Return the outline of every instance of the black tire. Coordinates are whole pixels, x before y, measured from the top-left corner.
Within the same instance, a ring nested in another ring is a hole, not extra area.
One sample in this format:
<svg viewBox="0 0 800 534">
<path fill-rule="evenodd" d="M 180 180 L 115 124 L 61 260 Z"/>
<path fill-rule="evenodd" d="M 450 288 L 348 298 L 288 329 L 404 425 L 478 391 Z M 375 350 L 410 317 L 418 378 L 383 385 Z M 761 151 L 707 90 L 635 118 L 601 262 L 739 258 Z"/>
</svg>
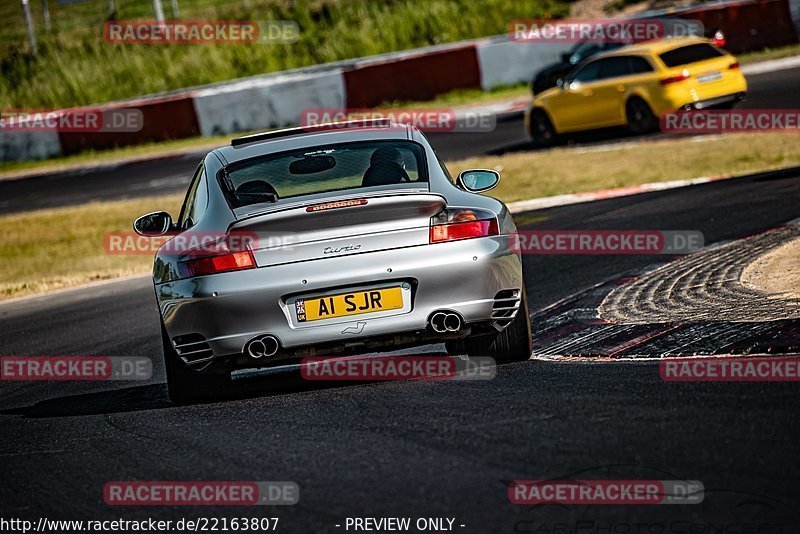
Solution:
<svg viewBox="0 0 800 534">
<path fill-rule="evenodd" d="M 557 142 L 557 133 L 549 117 L 545 111 L 541 109 L 534 109 L 531 114 L 530 119 L 530 133 L 531 137 L 536 144 L 540 146 L 550 146 Z"/>
<path fill-rule="evenodd" d="M 170 340 L 162 323 L 161 327 L 163 351 L 169 397 L 175 404 L 185 404 L 225 397 L 229 393 L 232 382 L 229 374 L 200 373 L 189 368 L 181 361 Z"/>
<path fill-rule="evenodd" d="M 626 117 L 629 130 L 634 134 L 644 134 L 655 130 L 658 126 L 658 119 L 653 113 L 648 104 L 642 99 L 638 97 L 632 97 L 626 103 Z"/>
<path fill-rule="evenodd" d="M 466 353 L 466 349 L 463 340 L 460 339 L 456 340 L 449 340 L 445 342 L 446 351 L 448 355 L 453 356 L 462 355 Z"/>
<path fill-rule="evenodd" d="M 528 311 L 527 297 L 523 287 L 522 294 L 522 302 L 515 318 L 503 331 L 495 335 L 484 336 L 463 340 L 468 356 L 489 356 L 495 359 L 497 363 L 507 363 L 528 360 L 532 353 L 532 338 L 530 318 Z"/>
</svg>

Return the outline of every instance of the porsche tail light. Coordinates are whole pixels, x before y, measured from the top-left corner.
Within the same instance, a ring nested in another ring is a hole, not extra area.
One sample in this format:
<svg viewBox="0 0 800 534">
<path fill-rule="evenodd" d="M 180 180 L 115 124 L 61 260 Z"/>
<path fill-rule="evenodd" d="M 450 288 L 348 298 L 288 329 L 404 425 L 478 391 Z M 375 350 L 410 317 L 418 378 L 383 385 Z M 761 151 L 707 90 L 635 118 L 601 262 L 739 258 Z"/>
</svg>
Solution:
<svg viewBox="0 0 800 534">
<path fill-rule="evenodd" d="M 473 209 L 446 209 L 431 218 L 430 234 L 429 243 L 436 243 L 496 235 L 499 235 L 499 227 L 496 215 L 489 210 Z"/>
<path fill-rule="evenodd" d="M 249 249 L 244 251 L 230 252 L 217 255 L 194 258 L 180 263 L 180 273 L 181 277 L 192 277 L 255 268 L 256 264 L 252 253 Z"/>
</svg>

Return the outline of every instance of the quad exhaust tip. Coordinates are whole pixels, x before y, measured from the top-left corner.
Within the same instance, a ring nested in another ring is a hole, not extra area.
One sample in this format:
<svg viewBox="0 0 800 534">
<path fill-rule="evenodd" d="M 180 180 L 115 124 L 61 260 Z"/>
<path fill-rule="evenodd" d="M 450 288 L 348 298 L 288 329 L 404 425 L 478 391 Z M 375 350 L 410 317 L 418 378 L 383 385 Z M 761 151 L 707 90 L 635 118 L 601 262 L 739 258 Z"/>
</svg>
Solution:
<svg viewBox="0 0 800 534">
<path fill-rule="evenodd" d="M 255 338 L 249 341 L 246 346 L 246 351 L 249 356 L 255 359 L 258 359 L 264 357 L 270 357 L 276 354 L 279 349 L 279 343 L 276 337 L 272 335 L 264 335 Z"/>
<path fill-rule="evenodd" d="M 442 311 L 440 311 L 433 314 L 430 321 L 431 328 L 438 333 L 448 333 L 458 332 L 463 327 L 461 318 L 457 313 Z"/>
</svg>

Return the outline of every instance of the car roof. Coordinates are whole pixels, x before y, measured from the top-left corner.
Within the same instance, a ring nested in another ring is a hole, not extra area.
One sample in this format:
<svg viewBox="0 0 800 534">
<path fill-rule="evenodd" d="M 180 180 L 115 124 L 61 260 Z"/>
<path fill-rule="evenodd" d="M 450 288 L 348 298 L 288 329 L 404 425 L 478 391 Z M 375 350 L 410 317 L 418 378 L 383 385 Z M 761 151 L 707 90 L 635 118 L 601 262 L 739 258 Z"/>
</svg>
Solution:
<svg viewBox="0 0 800 534">
<path fill-rule="evenodd" d="M 406 124 L 388 123 L 380 126 L 357 126 L 349 125 L 341 128 L 337 128 L 331 125 L 327 128 L 319 129 L 290 128 L 270 131 L 234 140 L 232 144 L 216 148 L 212 152 L 220 158 L 225 165 L 255 157 L 292 150 L 361 141 L 388 140 L 410 140 L 412 127 Z"/>
<path fill-rule="evenodd" d="M 685 46 L 694 44 L 705 43 L 710 44 L 709 39 L 693 36 L 677 37 L 637 43 L 613 50 L 597 54 L 592 58 L 600 58 L 604 57 L 634 55 L 638 54 L 643 55 L 661 54 L 665 52 Z"/>
</svg>

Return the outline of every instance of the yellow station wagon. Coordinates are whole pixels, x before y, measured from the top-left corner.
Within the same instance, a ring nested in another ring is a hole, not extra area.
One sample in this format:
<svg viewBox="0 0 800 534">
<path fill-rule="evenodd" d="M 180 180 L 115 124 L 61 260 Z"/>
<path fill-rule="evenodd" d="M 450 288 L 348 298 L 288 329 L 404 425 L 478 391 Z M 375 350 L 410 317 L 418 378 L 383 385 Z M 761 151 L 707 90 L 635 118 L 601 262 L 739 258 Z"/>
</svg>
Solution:
<svg viewBox="0 0 800 534">
<path fill-rule="evenodd" d="M 633 133 L 643 133 L 658 127 L 658 118 L 669 111 L 729 107 L 746 97 L 747 84 L 735 58 L 706 39 L 694 37 L 640 43 L 597 55 L 579 65 L 555 87 L 538 94 L 526 112 L 525 121 L 527 131 L 537 144 L 550 144 L 562 133 L 616 126 L 627 126 Z"/>
</svg>

